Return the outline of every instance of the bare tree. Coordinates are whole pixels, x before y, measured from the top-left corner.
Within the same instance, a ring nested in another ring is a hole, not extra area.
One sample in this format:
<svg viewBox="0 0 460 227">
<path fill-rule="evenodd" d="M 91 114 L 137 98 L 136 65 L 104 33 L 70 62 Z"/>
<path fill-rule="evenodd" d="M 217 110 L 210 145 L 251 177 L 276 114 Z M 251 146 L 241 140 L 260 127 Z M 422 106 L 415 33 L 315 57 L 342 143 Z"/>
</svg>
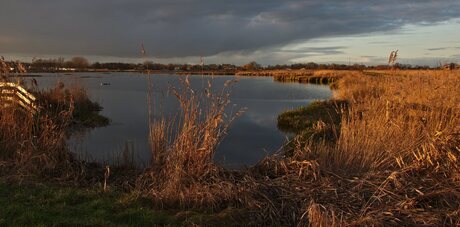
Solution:
<svg viewBox="0 0 460 227">
<path fill-rule="evenodd" d="M 70 62 L 73 67 L 81 69 L 88 68 L 89 64 L 89 62 L 86 58 L 82 57 L 73 57 Z"/>
</svg>

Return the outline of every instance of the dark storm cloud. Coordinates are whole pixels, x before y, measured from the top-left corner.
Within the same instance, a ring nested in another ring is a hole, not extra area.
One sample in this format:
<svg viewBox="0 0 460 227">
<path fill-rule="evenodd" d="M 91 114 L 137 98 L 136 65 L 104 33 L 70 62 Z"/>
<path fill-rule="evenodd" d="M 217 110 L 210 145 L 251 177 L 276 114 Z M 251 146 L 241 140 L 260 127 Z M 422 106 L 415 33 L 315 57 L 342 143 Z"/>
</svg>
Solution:
<svg viewBox="0 0 460 227">
<path fill-rule="evenodd" d="M 382 41 L 371 41 L 373 42 L 368 42 L 368 44 L 393 44 L 396 42 Z"/>
<path fill-rule="evenodd" d="M 447 47 L 441 47 L 437 48 L 429 48 L 425 50 L 434 51 L 438 51 L 442 50 L 451 49 Z"/>
<path fill-rule="evenodd" d="M 460 1 L 456 0 L 437 1 L 433 0 L 390 0 L 386 1 L 374 0 L 340 0 L 324 1 L 320 0 L 296 1 L 262 0 L 258 1 L 236 0 L 130 0 L 42 0 L 38 1 L 26 0 L 3 0 L 0 7 L 0 19 L 2 26 L 0 33 L 0 52 L 39 54 L 72 54 L 129 57 L 139 56 L 139 43 L 143 41 L 149 54 L 158 57 L 179 57 L 203 55 L 208 56 L 234 51 L 253 51 L 282 45 L 290 42 L 321 37 L 364 33 L 378 31 L 387 31 L 409 23 L 429 24 L 458 17 L 460 13 Z"/>
<path fill-rule="evenodd" d="M 340 50 L 346 47 L 340 46 L 334 46 L 332 47 L 312 47 L 300 48 L 289 50 L 281 50 L 277 52 L 290 53 L 294 53 L 306 55 L 328 55 L 343 54 L 344 52 Z"/>
</svg>

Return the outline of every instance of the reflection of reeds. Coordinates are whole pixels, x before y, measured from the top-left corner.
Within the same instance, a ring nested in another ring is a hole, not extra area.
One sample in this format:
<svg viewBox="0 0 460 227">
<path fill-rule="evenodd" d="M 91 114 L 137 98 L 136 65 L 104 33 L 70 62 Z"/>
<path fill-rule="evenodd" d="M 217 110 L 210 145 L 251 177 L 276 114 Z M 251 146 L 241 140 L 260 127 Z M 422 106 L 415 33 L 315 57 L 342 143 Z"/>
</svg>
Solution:
<svg viewBox="0 0 460 227">
<path fill-rule="evenodd" d="M 123 145 L 118 152 L 114 152 L 113 157 L 112 157 L 108 159 L 112 161 L 112 166 L 115 168 L 120 169 L 131 170 L 135 169 L 140 166 L 138 162 L 137 164 L 135 158 L 136 151 L 135 153 L 134 142 L 129 140 L 125 141 Z"/>
</svg>

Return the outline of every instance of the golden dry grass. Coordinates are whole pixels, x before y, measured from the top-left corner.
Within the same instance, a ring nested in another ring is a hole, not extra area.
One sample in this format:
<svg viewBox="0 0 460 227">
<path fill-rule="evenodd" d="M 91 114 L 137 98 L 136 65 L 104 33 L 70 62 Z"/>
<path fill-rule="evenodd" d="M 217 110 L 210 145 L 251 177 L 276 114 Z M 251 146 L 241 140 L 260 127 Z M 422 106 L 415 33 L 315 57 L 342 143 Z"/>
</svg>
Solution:
<svg viewBox="0 0 460 227">
<path fill-rule="evenodd" d="M 73 107 L 52 116 L 46 114 L 32 115 L 24 111 L 19 107 L 9 107 L 0 110 L 0 161 L 2 168 L 2 175 L 11 178 L 21 179 L 25 177 L 43 176 L 60 177 L 66 174 L 68 165 L 71 159 L 70 154 L 67 152 L 65 144 L 65 133 Z"/>
<path fill-rule="evenodd" d="M 208 87 L 202 91 L 192 90 L 187 76 L 179 88 L 173 88 L 172 92 L 176 97 L 180 105 L 180 114 L 173 119 L 164 118 L 151 120 L 150 129 L 150 137 L 152 156 L 151 168 L 138 180 L 142 191 L 147 190 L 157 204 L 168 206 L 193 207 L 216 206 L 227 196 L 220 198 L 215 194 L 221 194 L 222 187 L 215 187 L 221 184 L 225 184 L 219 176 L 220 168 L 212 162 L 217 147 L 235 116 L 226 114 L 226 108 L 229 103 L 229 90 L 233 81 L 228 81 L 221 92 L 215 94 L 211 93 L 211 82 L 208 82 Z"/>
<path fill-rule="evenodd" d="M 278 190 L 284 190 L 288 192 L 274 199 L 279 205 L 280 217 L 306 212 L 300 219 L 300 225 L 307 224 L 316 226 L 335 225 L 459 225 L 460 199 L 459 162 L 460 156 L 460 75 L 454 71 L 398 71 L 375 76 L 358 75 L 348 76 L 339 81 L 339 88 L 335 93 L 335 99 L 348 100 L 349 108 L 344 112 L 342 121 L 337 133 L 339 137 L 336 144 L 307 142 L 295 148 L 293 156 L 278 158 L 267 158 L 257 170 L 264 170 L 262 175 L 273 175 L 272 186 Z M 291 203 L 297 201 L 306 201 L 296 209 L 283 208 L 282 204 Z M 314 202 L 315 206 L 307 205 Z M 322 212 L 323 217 L 317 215 Z"/>
<path fill-rule="evenodd" d="M 342 117 L 340 125 L 333 126 L 338 137 L 334 143 L 311 140 L 294 141 L 293 152 L 270 156 L 248 170 L 236 172 L 225 171 L 212 164 L 212 153 L 216 143 L 207 142 L 207 132 L 219 139 L 221 134 L 209 130 L 207 124 L 196 120 L 197 105 L 184 100 L 195 100 L 179 95 L 179 100 L 185 101 L 182 106 L 190 116 L 186 115 L 180 133 L 172 143 L 164 142 L 166 121 L 161 121 L 158 128 L 153 127 L 152 134 L 155 150 L 166 148 L 167 152 L 157 156 L 156 160 L 163 160 L 161 175 L 155 176 L 151 171 L 149 177 L 164 179 L 156 186 L 152 183 L 147 185 L 156 204 L 166 204 L 172 206 L 219 209 L 230 206 L 247 209 L 251 220 L 246 224 L 261 225 L 283 224 L 302 226 L 402 225 L 460 225 L 460 172 L 459 168 L 460 152 L 460 77 L 458 72 L 432 71 L 387 71 L 377 76 L 354 72 L 342 76 L 335 94 L 335 99 L 345 100 L 348 104 L 345 109 L 340 109 Z"/>
<path fill-rule="evenodd" d="M 340 89 L 335 94 L 336 98 L 349 101 L 350 108 L 342 121 L 339 140 L 336 148 L 342 154 L 363 159 L 351 166 L 360 166 L 366 170 L 391 168 L 396 164 L 400 166 L 414 161 L 416 150 L 438 139 L 445 139 L 460 132 L 460 92 L 459 75 L 455 72 L 427 71 L 403 73 L 404 75 L 388 75 L 378 77 L 358 76 L 343 79 L 339 85 Z M 338 163 L 346 163 L 347 161 L 341 159 Z M 339 157 L 333 153 L 333 157 Z M 398 160 L 399 164 L 394 161 Z"/>
<path fill-rule="evenodd" d="M 83 176 L 82 163 L 74 159 L 67 147 L 66 142 L 68 135 L 70 126 L 75 123 L 76 114 L 85 112 L 81 110 L 91 108 L 96 104 L 90 102 L 85 90 L 81 87 L 75 84 L 66 89 L 62 83 L 58 83 L 54 88 L 47 90 L 39 91 L 29 88 L 37 98 L 37 103 L 40 109 L 35 113 L 30 113 L 26 111 L 18 105 L 14 105 L 0 109 L 0 166 L 2 171 L 0 176 L 15 180 L 20 180 L 28 178 L 51 178 L 66 179 L 78 181 L 79 177 Z M 25 84 L 23 80 L 20 84 Z"/>
</svg>

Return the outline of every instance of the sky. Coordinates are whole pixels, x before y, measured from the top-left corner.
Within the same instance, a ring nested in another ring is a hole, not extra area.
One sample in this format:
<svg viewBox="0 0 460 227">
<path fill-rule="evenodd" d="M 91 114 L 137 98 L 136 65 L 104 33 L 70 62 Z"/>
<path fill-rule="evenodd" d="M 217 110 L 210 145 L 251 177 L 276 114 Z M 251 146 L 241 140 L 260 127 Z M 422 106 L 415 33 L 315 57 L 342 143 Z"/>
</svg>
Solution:
<svg viewBox="0 0 460 227">
<path fill-rule="evenodd" d="M 29 61 L 33 58 L 46 58 L 84 56 L 92 61 L 109 62 L 141 62 L 148 60 L 163 63 L 198 63 L 201 55 L 207 63 L 223 63 L 242 64 L 253 61 L 266 65 L 313 62 L 354 64 L 359 63 L 371 65 L 385 64 L 391 50 L 399 50 L 399 63 L 427 65 L 433 66 L 449 62 L 460 62 L 460 0 L 312 0 L 305 1 L 295 0 L 39 0 L 0 0 L 0 19 L 3 23 L 0 30 L 0 54 L 6 58 Z M 141 58 L 140 43 L 145 45 L 147 56 Z"/>
</svg>

